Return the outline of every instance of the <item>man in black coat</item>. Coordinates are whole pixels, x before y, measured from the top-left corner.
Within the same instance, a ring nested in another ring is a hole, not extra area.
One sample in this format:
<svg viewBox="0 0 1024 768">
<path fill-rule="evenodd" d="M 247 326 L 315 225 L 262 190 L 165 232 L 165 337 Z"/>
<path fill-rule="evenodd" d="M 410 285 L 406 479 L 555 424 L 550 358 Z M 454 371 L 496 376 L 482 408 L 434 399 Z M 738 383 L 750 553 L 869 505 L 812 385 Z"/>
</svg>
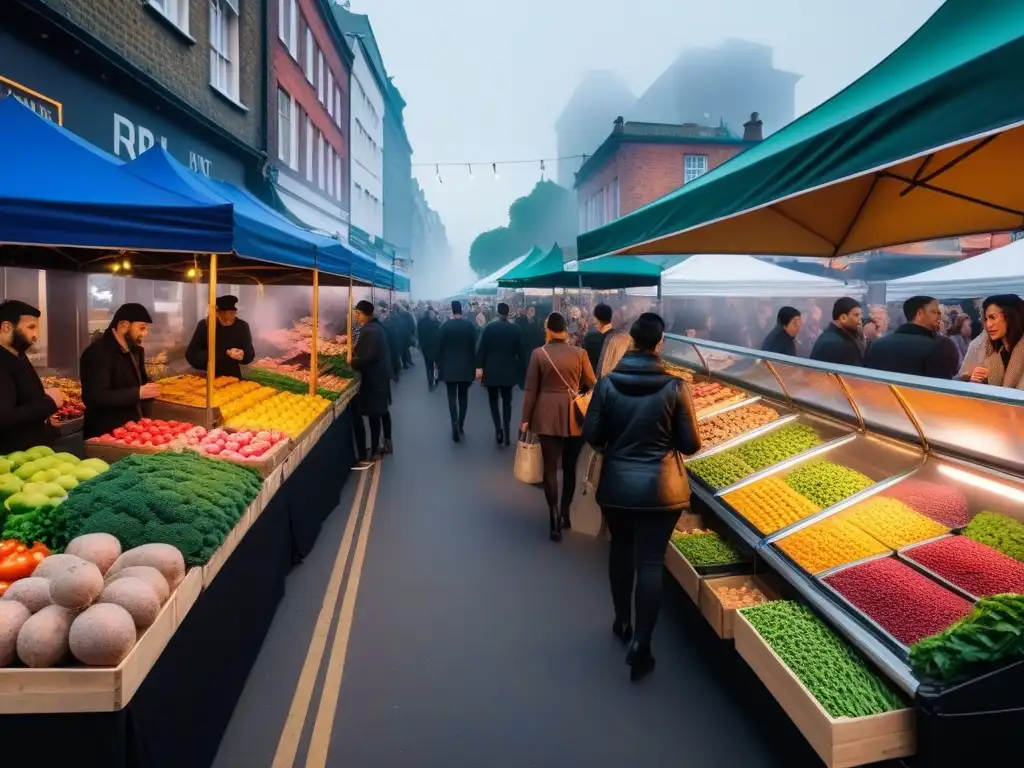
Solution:
<svg viewBox="0 0 1024 768">
<path fill-rule="evenodd" d="M 427 374 L 428 388 L 432 392 L 436 386 L 435 375 L 435 366 L 438 355 L 441 327 L 436 312 L 433 308 L 427 308 L 418 324 L 418 335 L 420 349 L 423 355 Z"/>
<path fill-rule="evenodd" d="M 54 434 L 48 420 L 63 404 L 63 397 L 58 389 L 46 389 L 27 356 L 29 349 L 38 341 L 40 310 L 17 299 L 0 302 L 0 455 L 24 450 L 39 445 L 49 445 Z"/>
<path fill-rule="evenodd" d="M 84 426 L 84 437 L 88 439 L 110 433 L 130 421 L 142 418 L 148 409 L 148 401 L 160 396 L 160 389 L 157 384 L 149 382 L 145 367 L 145 352 L 141 345 L 148 333 L 148 328 L 152 320 L 148 311 L 142 304 L 128 303 L 118 308 L 107 330 L 87 347 L 81 355 L 80 364 L 83 403 L 85 407 Z"/>
<path fill-rule="evenodd" d="M 945 343 L 949 340 L 939 334 L 941 323 L 941 309 L 937 300 L 927 296 L 915 296 L 904 302 L 903 311 L 908 321 L 893 332 L 874 341 L 868 348 L 865 360 L 865 367 L 912 375 L 951 379 L 957 374 L 959 367 L 959 354 L 954 345 Z"/>
<path fill-rule="evenodd" d="M 389 409 L 391 401 L 390 382 L 393 377 L 392 364 L 393 357 L 385 327 L 374 315 L 374 306 L 370 301 L 362 300 L 355 305 L 355 319 L 360 327 L 351 362 L 352 369 L 360 374 L 360 390 L 351 403 L 354 435 L 358 461 L 357 469 L 366 469 L 384 453 L 392 452 L 392 424 Z M 369 420 L 371 446 L 368 460 L 365 427 L 362 420 L 364 416 Z M 384 440 L 383 447 L 380 442 L 382 428 Z"/>
<path fill-rule="evenodd" d="M 612 322 L 613 316 L 613 310 L 608 304 L 600 303 L 593 308 L 593 315 L 595 322 L 594 327 L 587 331 L 583 339 L 583 347 L 590 360 L 593 370 L 597 373 L 602 350 L 607 339 L 607 334 L 613 330 Z"/>
<path fill-rule="evenodd" d="M 400 358 L 403 368 L 407 369 L 413 366 L 411 351 L 416 334 L 416 322 L 413 316 L 404 306 L 396 303 L 393 307 L 393 312 L 397 326 L 400 332 L 401 340 Z"/>
<path fill-rule="evenodd" d="M 796 344 L 795 340 L 802 326 L 802 315 L 795 307 L 783 306 L 777 314 L 777 324 L 764 339 L 761 350 L 783 355 L 796 356 Z"/>
<path fill-rule="evenodd" d="M 249 325 L 244 321 L 237 319 L 237 297 L 229 294 L 216 299 L 217 325 L 215 339 L 216 350 L 215 359 L 215 375 L 242 378 L 241 366 L 250 364 L 256 357 Z M 203 318 L 198 322 L 185 354 L 186 359 L 192 368 L 206 372 L 208 360 L 207 330 L 208 326 L 207 319 Z"/>
<path fill-rule="evenodd" d="M 522 334 L 526 354 L 524 363 L 520 372 L 520 386 L 524 386 L 527 364 L 533 351 L 545 344 L 545 338 L 543 322 L 537 318 L 537 308 L 533 304 L 525 308 L 525 313 L 518 318 L 517 323 Z"/>
<path fill-rule="evenodd" d="M 864 354 L 861 337 L 862 317 L 862 309 L 860 303 L 849 297 L 842 297 L 835 302 L 832 313 L 832 322 L 819 336 L 815 342 L 810 355 L 811 359 L 828 363 L 862 367 Z"/>
<path fill-rule="evenodd" d="M 386 302 L 380 302 L 380 321 L 386 334 L 390 357 L 390 364 L 392 372 L 392 378 L 395 382 L 399 382 L 400 372 L 402 365 L 401 351 L 402 345 L 402 332 L 397 319 L 393 313 L 389 313 Z"/>
<path fill-rule="evenodd" d="M 476 337 L 476 330 L 472 322 L 462 317 L 462 307 L 460 301 L 453 301 L 451 305 L 452 311 L 452 318 L 441 326 L 437 362 L 439 378 L 445 382 L 447 391 L 449 412 L 451 420 L 453 441 L 458 442 L 464 433 L 464 426 L 468 404 L 468 390 L 475 377 Z"/>
<path fill-rule="evenodd" d="M 509 321 L 509 306 L 505 302 L 497 305 L 498 319 L 484 327 L 477 350 L 477 377 L 487 389 L 490 409 L 498 445 L 510 446 L 510 436 L 512 412 L 512 388 L 519 380 L 519 372 L 525 364 L 526 353 L 521 330 Z M 503 410 L 499 416 L 498 402 L 500 397 Z"/>
</svg>

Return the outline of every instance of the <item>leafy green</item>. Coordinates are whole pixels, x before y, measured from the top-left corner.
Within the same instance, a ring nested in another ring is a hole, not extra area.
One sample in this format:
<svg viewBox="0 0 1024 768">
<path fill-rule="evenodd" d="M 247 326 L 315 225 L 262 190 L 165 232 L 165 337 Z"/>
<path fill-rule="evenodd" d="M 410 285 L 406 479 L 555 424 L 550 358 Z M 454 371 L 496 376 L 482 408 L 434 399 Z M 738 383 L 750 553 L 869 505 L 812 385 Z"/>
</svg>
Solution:
<svg viewBox="0 0 1024 768">
<path fill-rule="evenodd" d="M 16 539 L 30 547 L 34 542 L 42 542 L 53 550 L 58 543 L 65 539 L 66 529 L 66 518 L 58 500 L 52 500 L 48 503 L 28 513 L 9 515 L 3 527 L 2 539 Z"/>
<path fill-rule="evenodd" d="M 256 367 L 249 367 L 246 372 L 246 379 L 277 390 L 302 395 L 308 394 L 309 385 L 304 382 L 276 372 Z M 340 393 L 318 388 L 318 394 L 328 400 L 333 401 L 339 397 Z"/>
<path fill-rule="evenodd" d="M 980 543 L 988 546 L 1020 562 L 1024 562 L 1024 523 L 999 513 L 988 511 L 984 511 L 977 514 L 966 527 L 963 531 L 964 535 Z"/>
<path fill-rule="evenodd" d="M 980 600 L 972 613 L 941 633 L 923 639 L 911 647 L 910 662 L 916 674 L 944 682 L 967 676 L 974 670 L 994 663 L 1024 656 L 1024 594 L 1003 594 Z"/>
<path fill-rule="evenodd" d="M 675 532 L 672 537 L 672 543 L 690 564 L 696 567 L 702 567 L 742 562 L 743 558 L 741 553 L 734 548 L 732 544 L 713 532 L 697 532 L 691 533 Z"/>
</svg>

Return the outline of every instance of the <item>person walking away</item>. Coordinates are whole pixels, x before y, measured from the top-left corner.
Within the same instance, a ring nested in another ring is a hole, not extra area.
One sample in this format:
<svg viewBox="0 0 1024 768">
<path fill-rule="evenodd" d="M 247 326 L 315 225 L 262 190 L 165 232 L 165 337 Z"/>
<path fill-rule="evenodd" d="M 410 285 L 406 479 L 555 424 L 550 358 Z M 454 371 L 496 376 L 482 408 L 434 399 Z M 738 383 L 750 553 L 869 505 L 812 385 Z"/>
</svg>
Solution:
<svg viewBox="0 0 1024 768">
<path fill-rule="evenodd" d="M 45 388 L 26 354 L 38 340 L 40 311 L 33 306 L 18 300 L 0 301 L 0 456 L 40 445 L 49 445 L 55 436 L 48 419 L 63 406 L 63 396 L 57 388 Z"/>
<path fill-rule="evenodd" d="M 655 667 L 650 643 L 660 608 L 664 554 L 676 522 L 689 505 L 690 491 L 682 457 L 699 452 L 701 445 L 696 416 L 686 383 L 667 372 L 659 354 L 664 334 L 664 321 L 654 313 L 642 313 L 629 330 L 634 345 L 610 374 L 598 382 L 582 429 L 585 441 L 605 454 L 596 496 L 611 536 L 609 573 L 614 611 L 613 633 L 629 646 L 626 658 L 633 682 L 641 679 Z M 631 619 L 635 576 L 635 622 Z"/>
<path fill-rule="evenodd" d="M 613 312 L 610 306 L 600 302 L 594 307 L 593 314 L 595 325 L 584 335 L 582 345 L 587 354 L 594 372 L 598 372 L 600 358 L 608 333 L 613 330 L 612 321 Z"/>
<path fill-rule="evenodd" d="M 397 383 L 400 377 L 400 371 L 402 370 L 401 357 L 402 331 L 393 313 L 389 313 L 386 303 L 380 302 L 381 323 L 387 339 L 393 380 Z"/>
<path fill-rule="evenodd" d="M 575 417 L 573 400 L 580 391 L 593 389 L 596 379 L 587 354 L 580 348 L 567 344 L 568 329 L 565 317 L 559 313 L 551 313 L 545 322 L 547 343 L 531 353 L 526 377 L 521 430 L 538 435 L 543 459 L 543 487 L 549 513 L 551 541 L 560 542 L 562 529 L 570 527 L 569 511 L 575 491 L 576 465 L 582 444 L 581 426 Z M 558 470 L 562 470 L 562 489 L 559 495 L 558 482 Z"/>
<path fill-rule="evenodd" d="M 777 323 L 764 339 L 761 348 L 764 351 L 783 355 L 796 356 L 796 338 L 802 326 L 802 315 L 796 308 L 789 306 L 784 306 L 777 312 Z"/>
<path fill-rule="evenodd" d="M 832 312 L 832 323 L 824 329 L 815 341 L 809 358 L 821 362 L 853 366 L 862 366 L 864 355 L 863 343 L 860 337 L 863 313 L 860 303 L 849 297 L 842 297 L 835 302 Z"/>
<path fill-rule="evenodd" d="M 436 386 L 435 373 L 435 366 L 437 360 L 441 328 L 436 311 L 429 306 L 419 321 L 418 330 L 419 345 L 423 356 L 427 375 L 428 389 L 432 392 Z"/>
<path fill-rule="evenodd" d="M 242 379 L 242 366 L 250 364 L 256 357 L 249 325 L 244 321 L 238 319 L 237 298 L 231 294 L 216 298 L 216 313 L 217 323 L 216 334 L 215 377 L 227 376 Z M 207 319 L 203 318 L 198 322 L 185 354 L 186 359 L 191 367 L 197 370 L 206 371 L 208 362 L 207 327 Z"/>
<path fill-rule="evenodd" d="M 955 347 L 947 338 L 939 334 L 942 314 L 938 301 L 930 296 L 914 296 L 903 303 L 904 316 L 909 320 L 891 333 L 876 339 L 868 347 L 864 364 L 867 368 L 905 374 L 946 379 L 953 379 L 960 366 L 959 355 Z"/>
<path fill-rule="evenodd" d="M 524 364 L 526 354 L 521 332 L 509 319 L 509 305 L 500 302 L 497 307 L 498 319 L 484 327 L 477 350 L 477 376 L 487 390 L 490 410 L 498 445 L 509 446 L 512 415 L 512 389 L 519 380 L 519 372 Z M 499 397 L 502 407 L 499 415 Z"/>
<path fill-rule="evenodd" d="M 84 439 L 109 434 L 130 421 L 142 419 L 149 412 L 149 402 L 160 395 L 160 386 L 149 381 L 145 366 L 145 350 L 141 345 L 147 335 L 152 319 L 147 309 L 139 303 L 127 303 L 117 309 L 106 331 L 89 345 L 82 353 L 79 366 L 84 407 Z"/>
<path fill-rule="evenodd" d="M 390 383 L 392 379 L 392 354 L 384 326 L 374 315 L 374 306 L 370 301 L 362 300 L 355 305 L 355 319 L 360 329 L 353 351 L 351 368 L 360 374 L 360 388 L 352 402 L 352 422 L 358 463 L 355 469 L 364 470 L 368 468 L 385 453 L 392 453 L 392 424 L 389 409 L 391 401 Z M 370 450 L 367 454 L 366 433 L 363 421 L 364 416 L 368 419 L 370 430 Z M 382 446 L 381 441 L 382 428 L 384 441 Z"/>
<path fill-rule="evenodd" d="M 411 351 L 416 334 L 416 322 L 411 313 L 401 304 L 395 304 L 394 309 L 394 314 L 396 319 L 396 323 L 401 333 L 401 345 L 400 356 L 403 369 L 408 369 L 413 367 L 413 363 Z"/>
<path fill-rule="evenodd" d="M 1020 389 L 1024 388 L 1024 303 L 1016 294 L 990 295 L 982 304 L 984 330 L 969 346 L 957 378 L 977 383 Z"/>
<path fill-rule="evenodd" d="M 441 326 L 437 361 L 439 378 L 445 382 L 446 386 L 453 441 L 459 443 L 461 435 L 465 434 L 464 427 L 468 403 L 468 390 L 475 377 L 475 365 L 477 332 L 472 322 L 462 316 L 461 301 L 451 301 L 452 318 Z"/>
<path fill-rule="evenodd" d="M 533 351 L 545 344 L 545 333 L 543 325 L 537 318 L 537 308 L 533 305 L 529 305 L 518 319 L 518 324 L 522 334 L 528 362 Z M 521 372 L 521 386 L 525 383 L 526 367 L 525 364 Z"/>
</svg>

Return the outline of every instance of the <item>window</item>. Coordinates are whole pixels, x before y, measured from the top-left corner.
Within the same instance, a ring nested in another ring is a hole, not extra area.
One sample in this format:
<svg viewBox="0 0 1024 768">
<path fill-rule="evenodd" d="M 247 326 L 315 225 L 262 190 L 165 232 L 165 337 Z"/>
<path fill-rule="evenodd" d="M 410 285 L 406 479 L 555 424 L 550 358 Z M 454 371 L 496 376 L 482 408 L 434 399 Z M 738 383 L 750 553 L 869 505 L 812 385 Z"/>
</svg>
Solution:
<svg viewBox="0 0 1024 768">
<path fill-rule="evenodd" d="M 326 190 L 329 196 L 334 197 L 334 148 L 327 144 L 326 151 L 326 158 L 325 162 L 326 170 Z"/>
<path fill-rule="evenodd" d="M 335 104 L 335 110 L 334 114 L 335 118 L 335 122 L 338 127 L 342 127 L 342 116 L 343 118 L 342 107 L 341 93 L 340 89 L 336 89 L 334 94 Z"/>
<path fill-rule="evenodd" d="M 335 160 L 335 168 L 334 170 L 336 179 L 335 186 L 336 197 L 340 202 L 343 198 L 342 190 L 343 186 L 342 167 L 341 157 L 336 155 Z"/>
<path fill-rule="evenodd" d="M 211 68 L 210 83 L 212 87 L 236 101 L 239 99 L 238 52 L 238 0 L 210 0 L 210 58 Z"/>
<path fill-rule="evenodd" d="M 312 183 L 314 179 L 314 126 L 311 118 L 307 115 L 305 126 L 305 178 Z"/>
<path fill-rule="evenodd" d="M 305 32 L 305 62 L 304 71 L 306 78 L 310 84 L 314 84 L 315 80 L 315 60 L 317 48 L 312 32 L 307 26 Z"/>
<path fill-rule="evenodd" d="M 319 73 L 317 95 L 318 93 L 318 99 L 322 104 L 324 101 L 325 77 L 325 59 L 321 50 L 318 54 L 318 65 Z"/>
<path fill-rule="evenodd" d="M 612 199 L 611 204 L 612 208 L 611 213 L 611 220 L 617 219 L 621 216 L 619 180 L 616 176 L 612 183 L 612 191 L 611 195 Z"/>
<path fill-rule="evenodd" d="M 279 88 L 278 95 L 278 147 L 279 159 L 292 169 L 297 169 L 297 117 L 296 113 L 297 107 L 295 103 L 287 92 Z"/>
<path fill-rule="evenodd" d="M 328 69 L 327 76 L 327 83 L 325 93 L 325 101 L 329 115 L 333 118 L 334 116 L 334 106 L 335 102 L 334 95 L 334 82 L 333 73 Z"/>
<path fill-rule="evenodd" d="M 279 37 L 294 58 L 298 56 L 298 16 L 296 0 L 279 0 Z"/>
<path fill-rule="evenodd" d="M 188 35 L 189 29 L 189 0 L 149 0 L 149 5 L 156 9 L 163 16 L 175 26 Z"/>
<path fill-rule="evenodd" d="M 708 157 L 705 155 L 684 155 L 684 184 L 692 181 L 707 172 L 708 168 Z"/>
<path fill-rule="evenodd" d="M 317 186 L 321 189 L 325 189 L 325 143 L 323 135 L 318 130 L 317 135 L 317 162 L 318 166 L 317 181 Z"/>
</svg>

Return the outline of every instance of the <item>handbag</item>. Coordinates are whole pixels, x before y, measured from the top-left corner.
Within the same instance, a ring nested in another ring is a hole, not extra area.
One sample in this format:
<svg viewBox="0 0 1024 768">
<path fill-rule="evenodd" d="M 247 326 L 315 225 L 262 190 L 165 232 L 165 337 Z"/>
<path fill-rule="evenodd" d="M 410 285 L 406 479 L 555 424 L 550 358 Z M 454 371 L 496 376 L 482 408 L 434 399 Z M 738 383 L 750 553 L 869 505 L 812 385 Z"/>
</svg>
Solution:
<svg viewBox="0 0 1024 768">
<path fill-rule="evenodd" d="M 577 428 L 582 429 L 582 427 L 591 398 L 592 392 L 580 394 L 578 390 L 570 386 L 557 367 L 554 363 L 546 349 L 541 346 L 541 350 L 551 365 L 556 374 L 566 388 L 570 399 L 570 410 Z M 581 349 L 580 354 L 586 354 Z"/>
<path fill-rule="evenodd" d="M 576 532 L 595 537 L 601 537 L 606 527 L 601 510 L 596 501 L 596 490 L 601 471 L 603 456 L 587 445 L 582 454 L 577 470 L 577 491 L 570 507 L 571 528 Z"/>
<path fill-rule="evenodd" d="M 513 472 L 515 479 L 525 484 L 536 485 L 543 481 L 543 462 L 540 445 L 535 435 L 531 433 L 520 433 L 515 456 Z"/>
</svg>

